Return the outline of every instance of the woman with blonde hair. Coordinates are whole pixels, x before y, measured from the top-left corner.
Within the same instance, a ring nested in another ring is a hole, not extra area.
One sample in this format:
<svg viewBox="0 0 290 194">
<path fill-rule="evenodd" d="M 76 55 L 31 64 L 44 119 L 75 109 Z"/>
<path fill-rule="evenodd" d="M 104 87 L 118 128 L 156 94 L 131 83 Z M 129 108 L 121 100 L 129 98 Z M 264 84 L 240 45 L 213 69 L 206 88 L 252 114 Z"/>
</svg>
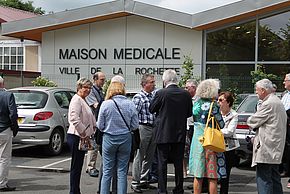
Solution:
<svg viewBox="0 0 290 194">
<path fill-rule="evenodd" d="M 221 178 L 219 174 L 219 165 L 218 167 L 219 154 L 213 151 L 208 149 L 204 149 L 199 139 L 203 136 L 205 127 L 210 109 L 211 103 L 213 103 L 211 115 L 213 115 L 218 122 L 221 128 L 224 126 L 224 122 L 220 113 L 218 103 L 217 105 L 216 99 L 218 96 L 219 85 L 219 81 L 215 79 L 206 79 L 199 84 L 197 88 L 196 95 L 199 99 L 194 103 L 193 108 L 194 129 L 194 133 L 192 141 L 190 150 L 189 173 L 195 177 L 193 186 L 194 188 L 194 194 L 201 194 L 203 178 L 207 178 L 209 185 L 209 194 L 217 194 L 217 182 L 218 178 Z"/>
<path fill-rule="evenodd" d="M 138 119 L 137 112 L 135 106 L 133 102 L 127 99 L 125 95 L 125 91 L 124 84 L 117 82 L 112 82 L 109 87 L 106 94 L 105 100 L 101 105 L 97 123 L 99 129 L 104 132 L 103 139 L 102 149 L 103 175 L 101 182 L 101 194 L 110 194 L 110 185 L 113 173 L 114 167 L 116 165 L 118 181 L 117 182 L 117 194 L 127 194 L 127 172 L 131 149 L 132 138 L 130 131 L 138 128 Z"/>
</svg>

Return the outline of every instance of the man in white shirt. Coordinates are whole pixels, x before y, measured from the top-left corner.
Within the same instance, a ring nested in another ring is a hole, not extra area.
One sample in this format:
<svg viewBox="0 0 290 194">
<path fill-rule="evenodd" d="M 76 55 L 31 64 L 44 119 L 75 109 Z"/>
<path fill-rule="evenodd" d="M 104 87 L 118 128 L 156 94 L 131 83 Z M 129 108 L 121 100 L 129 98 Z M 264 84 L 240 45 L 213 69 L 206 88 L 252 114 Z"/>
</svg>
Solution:
<svg viewBox="0 0 290 194">
<path fill-rule="evenodd" d="M 290 172 L 290 160 L 289 156 L 290 146 L 290 73 L 285 75 L 284 82 L 283 81 L 286 90 L 281 100 L 283 104 L 287 114 L 287 125 L 286 142 L 286 147 L 284 151 L 287 154 L 284 154 L 286 160 L 285 162 L 288 169 L 286 169 L 288 172 L 288 176 Z M 290 178 L 288 181 L 287 188 L 289 188 L 290 190 Z"/>
</svg>

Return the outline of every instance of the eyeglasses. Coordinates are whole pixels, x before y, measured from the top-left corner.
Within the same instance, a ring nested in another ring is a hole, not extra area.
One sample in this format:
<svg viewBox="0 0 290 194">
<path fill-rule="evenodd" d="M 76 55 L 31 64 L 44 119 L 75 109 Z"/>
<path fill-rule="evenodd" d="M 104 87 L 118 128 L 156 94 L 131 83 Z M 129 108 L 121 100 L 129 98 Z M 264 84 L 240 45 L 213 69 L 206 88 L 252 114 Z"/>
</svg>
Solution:
<svg viewBox="0 0 290 194">
<path fill-rule="evenodd" d="M 218 102 L 222 102 L 226 99 L 219 98 L 218 101 Z"/>
</svg>

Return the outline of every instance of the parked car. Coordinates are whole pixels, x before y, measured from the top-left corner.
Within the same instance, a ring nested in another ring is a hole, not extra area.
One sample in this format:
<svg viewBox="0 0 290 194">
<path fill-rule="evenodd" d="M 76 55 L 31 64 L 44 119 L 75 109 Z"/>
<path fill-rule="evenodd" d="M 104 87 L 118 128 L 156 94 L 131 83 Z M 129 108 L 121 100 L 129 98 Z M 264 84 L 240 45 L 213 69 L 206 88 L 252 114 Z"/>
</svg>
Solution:
<svg viewBox="0 0 290 194">
<path fill-rule="evenodd" d="M 249 95 L 251 94 L 248 93 L 243 93 L 241 94 L 237 94 L 237 95 L 234 102 L 233 107 L 233 109 L 237 109 L 237 108 L 244 99 Z"/>
<path fill-rule="evenodd" d="M 126 97 L 131 100 L 132 100 L 132 99 L 136 94 L 140 92 L 140 89 L 139 91 L 135 90 L 127 90 L 126 93 Z"/>
<path fill-rule="evenodd" d="M 246 160 L 251 159 L 252 155 L 252 151 L 248 146 L 250 138 L 255 137 L 255 133 L 252 129 L 251 130 L 247 124 L 247 120 L 250 116 L 256 112 L 256 108 L 258 101 L 258 96 L 255 94 L 248 94 L 245 98 L 240 104 L 237 109 L 238 117 L 238 122 L 236 130 L 236 134 L 240 144 L 240 147 L 236 149 L 237 161 L 241 160 L 239 159 L 241 158 Z"/>
<path fill-rule="evenodd" d="M 8 90 L 14 94 L 18 112 L 18 117 L 19 131 L 17 135 L 13 140 L 13 143 L 20 144 L 45 145 L 47 153 L 51 155 L 56 155 L 60 154 L 63 148 L 64 143 L 66 140 L 66 133 L 69 126 L 68 119 L 68 112 L 69 104 L 75 92 L 69 89 L 53 87 L 21 87 Z"/>
</svg>

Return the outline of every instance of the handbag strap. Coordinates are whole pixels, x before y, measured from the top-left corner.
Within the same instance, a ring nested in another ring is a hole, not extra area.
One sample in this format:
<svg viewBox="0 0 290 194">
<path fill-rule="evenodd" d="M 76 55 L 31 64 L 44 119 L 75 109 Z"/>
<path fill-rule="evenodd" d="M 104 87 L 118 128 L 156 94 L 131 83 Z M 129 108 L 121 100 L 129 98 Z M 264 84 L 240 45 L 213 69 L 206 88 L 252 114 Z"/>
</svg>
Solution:
<svg viewBox="0 0 290 194">
<path fill-rule="evenodd" d="M 211 120 L 211 116 L 209 115 L 211 115 L 214 102 L 212 100 L 208 114 L 207 120 L 205 128 L 207 128 L 210 120 Z"/>
<path fill-rule="evenodd" d="M 112 99 L 116 106 L 122 118 L 130 132 L 131 132 L 131 130 L 124 117 L 120 110 L 119 106 L 118 105 L 114 99 Z"/>
</svg>

